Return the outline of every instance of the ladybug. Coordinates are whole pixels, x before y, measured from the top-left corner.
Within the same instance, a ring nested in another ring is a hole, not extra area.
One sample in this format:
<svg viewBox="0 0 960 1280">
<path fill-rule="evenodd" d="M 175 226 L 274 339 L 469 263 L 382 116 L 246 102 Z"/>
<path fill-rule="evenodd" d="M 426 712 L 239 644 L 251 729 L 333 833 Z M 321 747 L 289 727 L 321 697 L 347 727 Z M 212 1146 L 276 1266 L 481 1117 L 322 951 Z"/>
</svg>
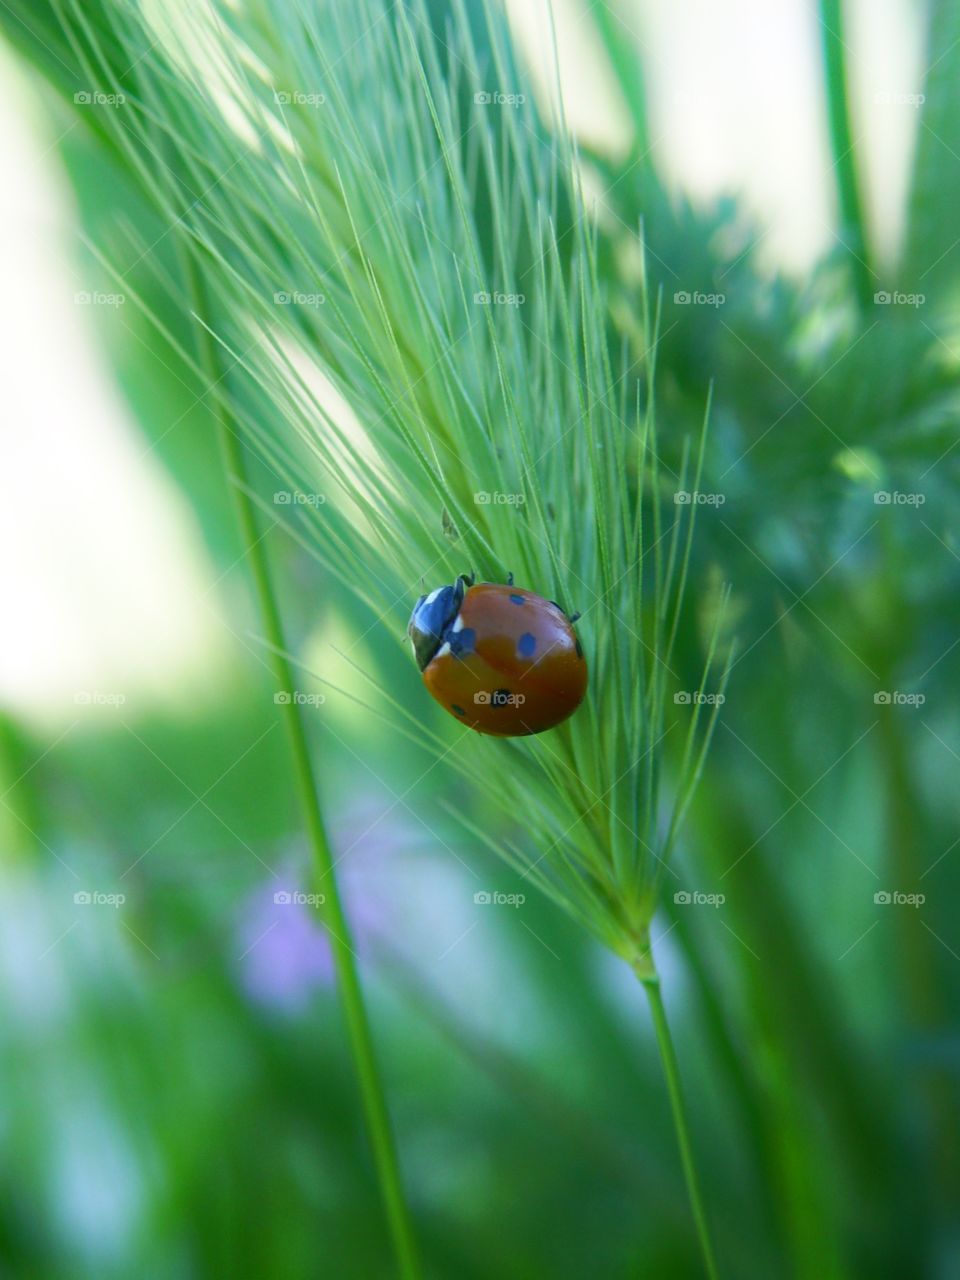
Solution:
<svg viewBox="0 0 960 1280">
<path fill-rule="evenodd" d="M 407 630 L 428 692 L 460 722 L 480 733 L 506 737 L 531 735 L 550 729 L 569 717 L 583 700 L 587 686 L 587 663 L 572 624 L 579 615 L 568 617 L 559 605 L 532 592 L 514 587 L 512 574 L 506 585 L 484 582 L 475 584 L 473 576 L 460 575 L 454 584 L 438 588 L 416 601 Z"/>
</svg>

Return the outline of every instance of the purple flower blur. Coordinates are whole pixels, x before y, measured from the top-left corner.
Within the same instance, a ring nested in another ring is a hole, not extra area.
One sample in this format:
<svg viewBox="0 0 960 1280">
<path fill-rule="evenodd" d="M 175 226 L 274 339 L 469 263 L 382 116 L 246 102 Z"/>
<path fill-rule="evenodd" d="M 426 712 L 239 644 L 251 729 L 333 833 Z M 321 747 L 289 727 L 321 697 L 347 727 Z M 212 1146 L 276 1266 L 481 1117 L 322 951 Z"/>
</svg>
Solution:
<svg viewBox="0 0 960 1280">
<path fill-rule="evenodd" d="M 334 975 L 332 953 L 311 895 L 324 889 L 309 882 L 307 851 L 288 862 L 288 870 L 260 884 L 246 904 L 241 923 L 241 980 L 249 996 L 261 1003 L 293 1014 L 303 1008 L 317 989 L 332 986 Z M 335 833 L 334 846 L 341 860 L 336 868 L 356 951 L 362 956 L 369 952 L 371 941 L 388 931 L 397 857 L 414 841 L 416 831 L 396 819 L 390 802 L 385 802 L 378 818 L 369 805 L 340 826 Z"/>
<path fill-rule="evenodd" d="M 248 993 L 259 1002 L 293 1012 L 303 1007 L 316 987 L 328 984 L 333 980 L 333 964 L 329 944 L 312 907 L 302 900 L 306 895 L 299 890 L 299 880 L 291 875 L 270 880 L 258 888 L 248 906 L 242 928 L 245 949 L 241 958 L 243 982 Z"/>
</svg>

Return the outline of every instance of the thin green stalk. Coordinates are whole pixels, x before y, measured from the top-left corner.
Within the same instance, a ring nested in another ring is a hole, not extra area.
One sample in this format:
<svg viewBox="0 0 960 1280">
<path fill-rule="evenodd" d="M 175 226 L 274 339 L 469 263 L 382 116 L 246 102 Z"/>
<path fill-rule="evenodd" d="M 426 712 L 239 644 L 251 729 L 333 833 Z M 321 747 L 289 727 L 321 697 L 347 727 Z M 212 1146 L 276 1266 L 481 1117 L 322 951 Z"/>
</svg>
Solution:
<svg viewBox="0 0 960 1280">
<path fill-rule="evenodd" d="M 397 1153 L 350 935 L 334 871 L 334 860 L 323 820 L 300 706 L 292 697 L 280 706 L 293 758 L 296 783 L 311 849 L 315 877 L 325 899 L 319 913 L 328 933 L 380 1187 L 400 1275 L 406 1280 L 419 1280 L 421 1270 L 410 1216 L 403 1190 Z M 270 660 L 279 690 L 292 694 L 295 685 L 267 557 L 248 486 L 245 450 L 222 393 L 223 372 L 218 348 L 203 322 L 197 326 L 200 359 L 214 393 L 215 407 L 226 472 L 233 490 L 243 546 L 250 565 Z M 202 283 L 193 262 L 188 262 L 188 275 L 196 313 L 204 322 L 209 319 Z"/>
<path fill-rule="evenodd" d="M 43 855 L 43 842 L 39 833 L 42 828 L 40 804 L 32 771 L 36 761 L 36 756 L 31 757 L 26 748 L 26 739 L 20 727 L 11 715 L 0 712 L 0 851 L 0 865 L 5 869 L 34 864 Z"/>
<path fill-rule="evenodd" d="M 673 935 L 684 954 L 700 1006 L 700 1015 L 719 1068 L 724 1074 L 728 1091 L 738 1110 L 738 1128 L 752 1152 L 757 1172 L 757 1192 L 763 1199 L 767 1218 L 771 1223 L 777 1221 L 779 1208 L 776 1192 L 774 1145 L 762 1104 L 762 1095 L 737 1046 L 727 1013 L 717 993 L 702 947 L 690 926 L 690 913 L 672 903 L 666 894 L 665 904 Z"/>
<path fill-rule="evenodd" d="M 484 1073 L 513 1105 L 538 1115 L 551 1134 L 568 1143 L 582 1163 L 585 1155 L 621 1181 L 642 1181 L 645 1196 L 651 1196 L 659 1214 L 674 1224 L 685 1220 L 685 1204 L 677 1189 L 667 1184 L 651 1161 L 642 1161 L 608 1132 L 605 1125 L 556 1088 L 542 1073 L 474 1029 L 466 1018 L 423 983 L 421 977 L 398 950 L 385 944 L 376 948 L 376 958 L 387 982 L 394 988 L 405 1004 L 418 1012 L 453 1047 L 473 1069 Z"/>
<path fill-rule="evenodd" d="M 632 34 L 618 16 L 616 9 L 617 0 L 601 0 L 589 10 L 601 39 L 621 93 L 629 112 L 633 129 L 632 154 L 639 158 L 645 156 L 650 147 L 645 89 L 643 78 L 643 67 L 639 51 L 635 46 Z"/>
<path fill-rule="evenodd" d="M 841 238 L 848 255 L 861 305 L 865 307 L 871 303 L 875 287 L 875 277 L 871 263 L 863 200 L 856 165 L 855 144 L 852 137 L 844 33 L 842 0 L 820 0 L 819 12 L 829 128 L 841 224 Z"/>
<path fill-rule="evenodd" d="M 718 1280 L 719 1275 L 693 1152 L 680 1078 L 679 1067 L 662 997 L 659 976 L 653 967 L 652 957 L 648 951 L 646 956 L 633 967 L 646 993 L 653 1021 L 659 1051 L 664 1072 L 689 1200 L 696 1227 L 708 1280 Z"/>
<path fill-rule="evenodd" d="M 911 893 L 921 887 L 924 862 L 929 868 L 938 851 L 932 846 L 911 764 L 911 749 L 901 720 L 888 714 L 880 717 L 881 764 L 886 782 L 887 865 L 893 884 Z M 951 1020 L 941 992 L 931 933 L 918 910 L 896 912 L 896 948 L 905 1020 L 915 1035 L 929 1041 L 943 1032 Z M 937 1186 L 936 1211 L 943 1216 L 960 1196 L 960 1159 L 955 1138 L 960 1123 L 955 1075 L 935 1059 L 925 1064 L 920 1078 L 929 1119 L 929 1134 Z M 895 687 L 893 674 L 883 670 L 885 688 Z"/>
</svg>

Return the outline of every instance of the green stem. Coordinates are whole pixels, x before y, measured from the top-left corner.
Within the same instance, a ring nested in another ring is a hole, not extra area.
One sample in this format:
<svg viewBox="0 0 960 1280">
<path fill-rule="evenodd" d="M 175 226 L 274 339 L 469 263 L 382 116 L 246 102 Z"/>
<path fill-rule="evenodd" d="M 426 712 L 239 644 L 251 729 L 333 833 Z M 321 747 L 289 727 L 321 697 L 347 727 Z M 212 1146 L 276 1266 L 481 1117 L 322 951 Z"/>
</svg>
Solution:
<svg viewBox="0 0 960 1280">
<path fill-rule="evenodd" d="M 41 807 L 38 797 L 33 767 L 37 758 L 28 752 L 25 735 L 12 716 L 0 712 L 0 817 L 0 867 L 6 869 L 34 864 L 43 854 Z"/>
<path fill-rule="evenodd" d="M 819 12 L 829 128 L 838 196 L 842 241 L 849 257 L 861 305 L 866 308 L 872 302 L 875 286 L 875 277 L 870 260 L 863 202 L 856 165 L 855 146 L 852 136 L 845 51 L 842 0 L 820 0 Z"/>
<path fill-rule="evenodd" d="M 616 0 L 599 0 L 588 11 L 593 19 L 630 116 L 633 129 L 632 154 L 635 158 L 645 156 L 650 147 L 642 61 L 633 41 L 632 34 L 616 14 Z"/>
<path fill-rule="evenodd" d="M 685 1106 L 681 1086 L 679 1067 L 662 997 L 659 978 L 649 956 L 634 968 L 645 990 L 650 1008 L 664 1072 L 689 1200 L 696 1227 L 707 1276 L 712 1280 L 718 1280 L 719 1275 L 694 1158 Z"/>
<path fill-rule="evenodd" d="M 334 872 L 334 860 L 323 820 L 300 706 L 292 697 L 280 706 L 293 758 L 298 793 L 312 853 L 314 874 L 325 899 L 319 912 L 328 933 L 380 1187 L 400 1275 L 406 1280 L 418 1280 L 421 1272 L 410 1216 L 404 1195 L 396 1149 L 348 925 Z M 207 329 L 198 324 L 198 344 L 201 361 L 213 392 L 226 473 L 232 484 L 242 542 L 250 566 L 277 689 L 292 695 L 295 685 L 292 669 L 285 655 L 286 643 L 264 545 L 248 490 L 245 452 L 222 393 L 219 351 Z M 210 321 L 203 287 L 195 266 L 188 262 L 188 273 L 197 316 Z"/>
<path fill-rule="evenodd" d="M 929 867 L 937 855 L 924 814 L 924 800 L 918 793 L 911 762 L 911 744 L 905 734 L 902 719 L 886 713 L 882 718 L 879 730 L 886 795 L 887 864 L 893 885 L 910 893 L 922 888 L 924 862 Z M 943 1000 L 930 934 L 919 911 L 899 911 L 894 918 L 897 928 L 896 947 L 906 1022 L 914 1035 L 928 1040 L 944 1032 L 951 1019 Z M 960 1157 L 955 1139 L 958 1128 L 958 1096 L 954 1075 L 935 1061 L 926 1065 L 921 1077 L 929 1119 L 930 1145 L 937 1186 L 934 1208 L 944 1216 L 960 1195 Z M 881 667 L 885 688 L 894 687 L 894 675 Z"/>
</svg>

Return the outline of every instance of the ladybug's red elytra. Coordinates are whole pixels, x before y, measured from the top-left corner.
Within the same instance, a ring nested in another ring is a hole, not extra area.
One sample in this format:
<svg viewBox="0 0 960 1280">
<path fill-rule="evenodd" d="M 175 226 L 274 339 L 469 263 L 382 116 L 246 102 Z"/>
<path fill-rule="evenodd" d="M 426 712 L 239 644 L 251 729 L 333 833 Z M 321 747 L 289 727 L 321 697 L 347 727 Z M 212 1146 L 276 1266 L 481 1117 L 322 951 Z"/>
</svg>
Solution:
<svg viewBox="0 0 960 1280">
<path fill-rule="evenodd" d="M 571 618 L 553 601 L 509 584 L 475 583 L 472 576 L 460 575 L 452 586 L 442 586 L 417 600 L 407 629 L 426 686 L 432 696 L 460 722 L 478 732 L 496 736 L 524 736 L 548 730 L 569 717 L 584 699 L 588 677 L 587 664 Z"/>
</svg>

